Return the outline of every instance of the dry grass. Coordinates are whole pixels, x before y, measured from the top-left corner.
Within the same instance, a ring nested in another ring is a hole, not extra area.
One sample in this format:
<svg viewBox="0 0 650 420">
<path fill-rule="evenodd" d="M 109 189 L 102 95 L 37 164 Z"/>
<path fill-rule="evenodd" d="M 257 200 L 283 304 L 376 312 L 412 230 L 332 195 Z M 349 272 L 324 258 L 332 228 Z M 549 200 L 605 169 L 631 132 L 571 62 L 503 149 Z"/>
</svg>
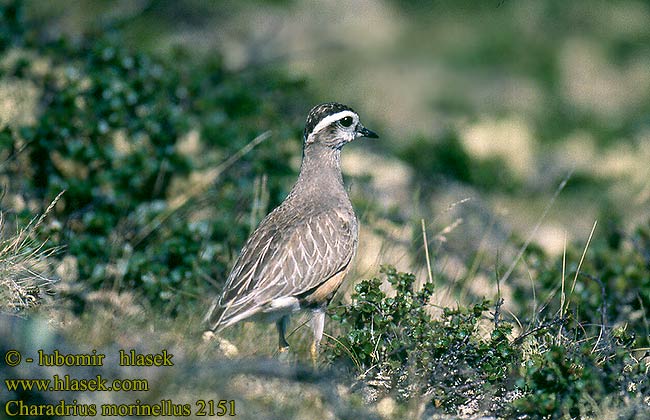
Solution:
<svg viewBox="0 0 650 420">
<path fill-rule="evenodd" d="M 51 203 L 42 215 L 33 218 L 25 227 L 19 228 L 15 234 L 7 236 L 6 227 L 6 222 L 2 214 L 0 214 L 0 265 L 0 312 L 19 314 L 23 310 L 40 304 L 45 295 L 50 291 L 55 281 L 50 272 L 50 266 L 47 259 L 55 253 L 58 249 L 47 246 L 47 241 L 39 240 L 37 233 L 43 222 L 63 194 L 62 191 Z"/>
<path fill-rule="evenodd" d="M 140 393 L 64 392 L 33 393 L 29 398 L 55 403 L 62 399 L 100 405 L 105 403 L 132 404 L 138 399 L 144 404 L 156 404 L 169 398 L 176 404 L 190 404 L 192 408 L 191 418 L 198 418 L 196 400 L 235 400 L 237 418 L 249 419 L 310 418 L 335 419 L 340 418 L 381 419 L 373 406 L 365 406 L 338 372 L 325 368 L 315 370 L 299 360 L 279 361 L 272 355 L 275 344 L 274 327 L 262 324 L 244 323 L 226 334 L 240 347 L 241 355 L 232 359 L 226 357 L 214 342 L 203 342 L 200 332 L 201 313 L 185 314 L 172 319 L 149 308 L 133 293 L 106 292 L 85 294 L 86 307 L 83 314 L 76 315 L 66 310 L 65 305 L 50 308 L 46 317 L 53 317 L 56 322 L 45 322 L 40 315 L 45 315 L 43 311 L 34 311 L 33 316 L 8 322 L 8 317 L 0 315 L 0 335 L 9 339 L 0 343 L 0 350 L 16 348 L 26 355 L 40 348 L 50 353 L 54 348 L 68 354 L 87 353 L 92 349 L 107 356 L 102 367 L 72 367 L 46 368 L 24 363 L 14 368 L 0 367 L 0 374 L 12 378 L 47 378 L 56 373 L 91 377 L 98 374 L 110 379 L 141 378 L 148 380 L 149 391 Z M 155 353 L 165 349 L 173 356 L 174 367 L 132 368 L 119 366 L 117 356 L 120 349 L 134 349 L 142 353 Z M 302 344 L 299 336 L 290 339 L 298 351 L 297 359 L 307 359 L 307 350 L 298 350 Z"/>
</svg>

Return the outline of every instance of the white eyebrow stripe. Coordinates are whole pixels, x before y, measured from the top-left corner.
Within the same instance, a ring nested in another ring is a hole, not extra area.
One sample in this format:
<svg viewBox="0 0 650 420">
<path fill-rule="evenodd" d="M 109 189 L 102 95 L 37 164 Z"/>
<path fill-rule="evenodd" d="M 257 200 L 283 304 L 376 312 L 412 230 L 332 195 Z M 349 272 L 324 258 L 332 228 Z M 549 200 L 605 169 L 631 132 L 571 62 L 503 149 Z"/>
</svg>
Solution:
<svg viewBox="0 0 650 420">
<path fill-rule="evenodd" d="M 328 126 L 333 122 L 345 117 L 348 116 L 352 117 L 354 119 L 358 118 L 357 114 L 352 111 L 346 110 L 331 115 L 325 118 L 318 123 L 314 128 L 310 134 L 316 133 L 324 128 Z"/>
</svg>

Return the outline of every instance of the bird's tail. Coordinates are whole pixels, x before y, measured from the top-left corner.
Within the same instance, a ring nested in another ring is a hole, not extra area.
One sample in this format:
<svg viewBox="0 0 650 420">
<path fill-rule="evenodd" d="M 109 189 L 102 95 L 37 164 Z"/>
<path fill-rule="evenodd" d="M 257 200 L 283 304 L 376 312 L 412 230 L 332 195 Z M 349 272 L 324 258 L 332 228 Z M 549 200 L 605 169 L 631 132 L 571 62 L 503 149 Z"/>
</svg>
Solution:
<svg viewBox="0 0 650 420">
<path fill-rule="evenodd" d="M 205 330 L 210 332 L 217 333 L 224 329 L 227 325 L 223 320 L 226 310 L 226 308 L 220 305 L 220 299 L 218 298 L 213 301 L 202 322 L 206 326 Z"/>
</svg>

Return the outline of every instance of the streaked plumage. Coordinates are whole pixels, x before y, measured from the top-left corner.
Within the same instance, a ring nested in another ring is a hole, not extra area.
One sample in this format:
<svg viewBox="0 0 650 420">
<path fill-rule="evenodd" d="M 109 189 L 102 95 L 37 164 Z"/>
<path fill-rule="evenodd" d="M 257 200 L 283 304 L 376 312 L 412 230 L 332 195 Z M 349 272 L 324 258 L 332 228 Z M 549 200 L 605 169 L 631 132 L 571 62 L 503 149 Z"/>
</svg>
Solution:
<svg viewBox="0 0 650 420">
<path fill-rule="evenodd" d="M 300 309 L 312 309 L 314 313 L 314 342 L 312 352 L 316 351 L 322 335 L 324 310 L 343 279 L 357 248 L 358 236 L 357 220 L 343 183 L 340 167 L 340 149 L 347 143 L 359 137 L 378 137 L 360 124 L 357 114 L 349 107 L 336 103 L 324 103 L 313 108 L 307 118 L 304 135 L 303 159 L 298 180 L 283 203 L 266 216 L 247 241 L 235 263 L 220 297 L 214 301 L 205 318 L 209 330 L 217 332 L 239 321 L 253 317 L 277 321 L 281 349 L 287 347 L 284 332 L 290 314 Z"/>
</svg>

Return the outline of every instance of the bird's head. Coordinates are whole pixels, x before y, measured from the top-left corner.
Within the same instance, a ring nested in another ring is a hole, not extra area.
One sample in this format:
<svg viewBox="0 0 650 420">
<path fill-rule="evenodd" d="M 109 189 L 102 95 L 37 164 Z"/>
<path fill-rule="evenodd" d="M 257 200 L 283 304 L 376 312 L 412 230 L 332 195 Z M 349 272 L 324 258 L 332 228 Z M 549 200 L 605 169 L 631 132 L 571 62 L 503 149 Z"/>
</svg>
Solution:
<svg viewBox="0 0 650 420">
<path fill-rule="evenodd" d="M 312 144 L 320 144 L 335 149 L 340 149 L 346 144 L 359 137 L 378 138 L 377 134 L 363 126 L 360 121 L 359 116 L 354 110 L 347 106 L 339 103 L 331 102 L 318 105 L 311 109 L 307 118 L 304 134 L 304 145 L 306 147 Z"/>
</svg>

